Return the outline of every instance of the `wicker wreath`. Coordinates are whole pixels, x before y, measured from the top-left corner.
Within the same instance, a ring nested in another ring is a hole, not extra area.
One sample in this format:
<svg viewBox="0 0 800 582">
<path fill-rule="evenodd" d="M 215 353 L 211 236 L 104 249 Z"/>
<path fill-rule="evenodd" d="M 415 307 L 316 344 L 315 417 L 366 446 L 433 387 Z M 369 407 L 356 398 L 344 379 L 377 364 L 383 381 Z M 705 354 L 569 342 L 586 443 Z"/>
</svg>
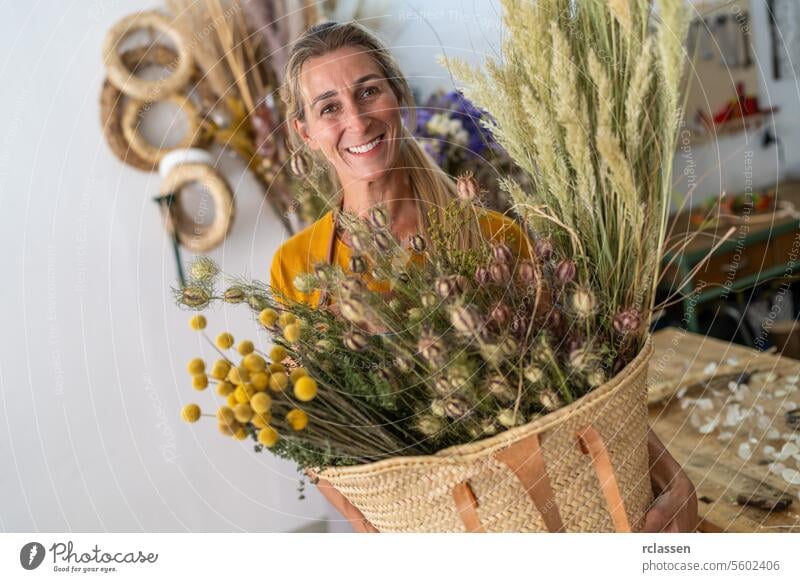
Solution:
<svg viewBox="0 0 800 582">
<path fill-rule="evenodd" d="M 165 215 L 166 229 L 171 233 L 176 231 L 179 243 L 193 252 L 206 252 L 218 246 L 225 238 L 233 222 L 234 210 L 232 191 L 224 177 L 211 166 L 195 163 L 187 163 L 175 167 L 163 181 L 160 190 L 162 196 L 174 195 L 174 199 L 170 207 L 170 213 Z M 180 201 L 181 190 L 190 183 L 198 183 L 205 187 L 210 194 L 214 204 L 214 219 L 209 226 L 200 225 L 181 208 Z"/>
<path fill-rule="evenodd" d="M 120 161 L 144 171 L 154 171 L 157 167 L 158 162 L 144 159 L 133 151 L 123 133 L 121 121 L 126 96 L 106 78 L 101 91 L 100 100 L 100 120 L 106 140 L 112 152 Z M 140 46 L 123 52 L 121 57 L 127 68 L 135 72 L 152 65 L 165 66 L 174 61 L 178 54 L 164 45 Z M 213 103 L 215 98 L 208 84 L 200 80 L 200 74 L 196 69 L 189 83 L 194 86 L 201 103 Z M 209 137 L 204 133 L 196 140 L 195 145 L 204 146 Z"/>
<path fill-rule="evenodd" d="M 203 134 L 199 112 L 196 107 L 188 97 L 181 95 L 171 95 L 160 102 L 170 102 L 178 106 L 185 115 L 189 126 L 180 143 L 172 147 L 159 147 L 149 143 L 139 131 L 139 123 L 141 118 L 152 103 L 134 99 L 130 100 L 124 107 L 121 122 L 121 128 L 124 136 L 135 155 L 155 168 L 165 154 L 173 150 L 192 147 L 202 140 Z"/>
<path fill-rule="evenodd" d="M 172 26 L 163 14 L 153 11 L 147 11 L 127 16 L 113 26 L 108 32 L 104 40 L 102 51 L 109 81 L 124 93 L 134 98 L 146 101 L 155 101 L 179 91 L 186 85 L 193 73 L 193 63 L 190 51 L 182 35 Z M 140 29 L 154 29 L 168 36 L 175 45 L 177 52 L 177 63 L 171 74 L 166 78 L 155 80 L 148 80 L 138 77 L 126 66 L 118 50 L 121 41 L 131 32 Z"/>
</svg>

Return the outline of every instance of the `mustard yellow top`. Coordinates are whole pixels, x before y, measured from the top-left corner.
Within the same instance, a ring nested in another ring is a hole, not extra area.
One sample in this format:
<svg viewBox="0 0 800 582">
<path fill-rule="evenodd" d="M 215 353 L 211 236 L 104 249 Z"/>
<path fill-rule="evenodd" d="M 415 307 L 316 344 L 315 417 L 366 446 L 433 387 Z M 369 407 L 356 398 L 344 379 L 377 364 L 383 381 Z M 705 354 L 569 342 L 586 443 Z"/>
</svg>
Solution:
<svg viewBox="0 0 800 582">
<path fill-rule="evenodd" d="M 314 306 L 319 303 L 319 292 L 303 293 L 296 289 L 293 282 L 297 275 L 312 272 L 315 265 L 327 262 L 330 239 L 334 228 L 333 212 L 330 211 L 318 220 L 290 238 L 281 245 L 273 257 L 270 275 L 270 285 L 282 295 L 292 300 Z M 526 257 L 532 252 L 529 240 L 520 227 L 513 219 L 495 211 L 487 210 L 479 212 L 479 224 L 484 238 L 491 243 L 505 242 L 517 257 Z M 347 273 L 352 251 L 337 235 L 334 242 L 333 264 L 337 264 Z"/>
</svg>

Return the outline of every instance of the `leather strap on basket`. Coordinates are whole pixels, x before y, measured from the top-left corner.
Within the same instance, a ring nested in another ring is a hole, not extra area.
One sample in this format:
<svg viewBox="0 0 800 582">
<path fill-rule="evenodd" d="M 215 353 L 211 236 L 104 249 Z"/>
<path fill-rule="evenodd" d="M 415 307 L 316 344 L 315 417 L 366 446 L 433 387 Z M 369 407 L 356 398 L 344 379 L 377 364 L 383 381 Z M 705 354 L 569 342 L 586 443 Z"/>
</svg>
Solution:
<svg viewBox="0 0 800 582">
<path fill-rule="evenodd" d="M 609 454 L 598 431 L 591 424 L 577 434 L 578 441 L 582 452 L 591 456 L 590 457 L 609 511 L 612 522 L 617 532 L 630 532 L 631 530 L 627 515 Z"/>
<path fill-rule="evenodd" d="M 509 467 L 523 486 L 540 514 L 549 532 L 564 532 L 563 523 L 557 506 L 547 473 L 538 434 L 533 434 L 517 441 L 508 447 L 496 453 L 495 458 Z"/>
<path fill-rule="evenodd" d="M 468 482 L 465 481 L 455 486 L 452 493 L 458 513 L 461 518 L 467 532 L 473 533 L 484 532 L 477 511 L 477 500 Z"/>
</svg>

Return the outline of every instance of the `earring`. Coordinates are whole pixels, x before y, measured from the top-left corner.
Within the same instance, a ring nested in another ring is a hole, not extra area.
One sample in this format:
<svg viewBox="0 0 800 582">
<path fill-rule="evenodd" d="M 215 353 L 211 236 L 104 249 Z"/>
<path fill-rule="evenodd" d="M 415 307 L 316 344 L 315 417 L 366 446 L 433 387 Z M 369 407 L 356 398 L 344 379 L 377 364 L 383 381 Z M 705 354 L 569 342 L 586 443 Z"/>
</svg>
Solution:
<svg viewBox="0 0 800 582">
<path fill-rule="evenodd" d="M 310 165 L 307 155 L 301 150 L 297 150 L 291 155 L 290 166 L 293 174 L 298 177 L 305 177 L 308 173 Z"/>
</svg>

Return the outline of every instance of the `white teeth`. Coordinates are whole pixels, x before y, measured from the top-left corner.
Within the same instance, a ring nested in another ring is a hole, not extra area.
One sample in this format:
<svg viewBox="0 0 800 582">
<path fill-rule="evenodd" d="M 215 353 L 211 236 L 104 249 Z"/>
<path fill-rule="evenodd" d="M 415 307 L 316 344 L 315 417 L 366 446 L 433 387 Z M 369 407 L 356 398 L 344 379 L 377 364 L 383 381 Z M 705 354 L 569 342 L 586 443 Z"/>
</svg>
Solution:
<svg viewBox="0 0 800 582">
<path fill-rule="evenodd" d="M 382 137 L 380 136 L 373 141 L 363 145 L 349 148 L 346 149 L 352 153 L 356 153 L 360 154 L 365 153 L 371 150 L 378 145 Z"/>
</svg>

